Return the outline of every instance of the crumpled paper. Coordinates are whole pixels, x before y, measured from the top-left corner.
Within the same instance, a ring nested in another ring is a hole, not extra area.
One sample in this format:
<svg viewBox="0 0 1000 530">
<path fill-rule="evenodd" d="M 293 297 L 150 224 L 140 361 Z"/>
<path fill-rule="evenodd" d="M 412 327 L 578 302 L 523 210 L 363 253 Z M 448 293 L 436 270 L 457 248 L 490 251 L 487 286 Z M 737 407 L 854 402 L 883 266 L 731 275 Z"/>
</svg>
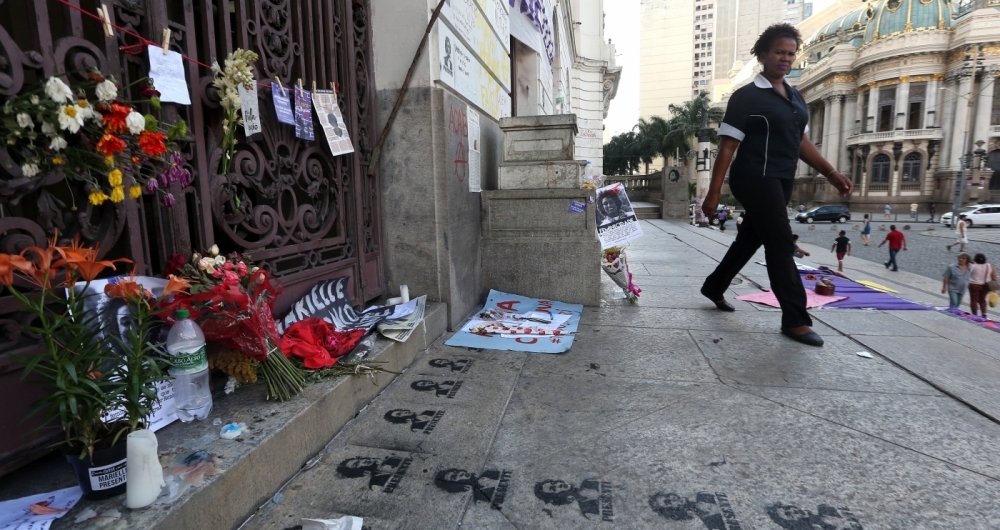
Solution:
<svg viewBox="0 0 1000 530">
<path fill-rule="evenodd" d="M 363 519 L 359 517 L 350 516 L 346 516 L 335 520 L 319 519 L 301 519 L 301 524 L 302 530 L 362 530 L 363 523 Z"/>
</svg>

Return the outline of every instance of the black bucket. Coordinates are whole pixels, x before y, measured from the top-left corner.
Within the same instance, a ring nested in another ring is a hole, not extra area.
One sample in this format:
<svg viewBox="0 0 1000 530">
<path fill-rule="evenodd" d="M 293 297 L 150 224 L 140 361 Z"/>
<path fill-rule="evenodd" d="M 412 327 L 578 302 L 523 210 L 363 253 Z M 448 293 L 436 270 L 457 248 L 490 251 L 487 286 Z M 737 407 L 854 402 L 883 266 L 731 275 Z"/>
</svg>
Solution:
<svg viewBox="0 0 1000 530">
<path fill-rule="evenodd" d="M 83 492 L 83 496 L 90 500 L 100 500 L 126 493 L 126 465 L 127 445 L 124 441 L 110 448 L 95 451 L 92 462 L 88 454 L 81 459 L 78 454 L 65 454 L 66 459 L 71 466 Z"/>
</svg>

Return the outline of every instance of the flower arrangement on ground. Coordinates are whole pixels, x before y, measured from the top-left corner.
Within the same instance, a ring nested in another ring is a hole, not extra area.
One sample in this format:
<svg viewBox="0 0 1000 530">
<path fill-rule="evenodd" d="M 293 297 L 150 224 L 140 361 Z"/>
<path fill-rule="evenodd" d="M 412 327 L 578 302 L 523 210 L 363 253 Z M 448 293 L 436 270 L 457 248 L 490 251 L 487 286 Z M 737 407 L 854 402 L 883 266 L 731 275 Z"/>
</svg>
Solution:
<svg viewBox="0 0 1000 530">
<path fill-rule="evenodd" d="M 616 246 L 604 250 L 601 263 L 603 271 L 621 288 L 631 304 L 637 303 L 641 290 L 633 281 L 632 274 L 628 267 L 625 248 Z"/>
<path fill-rule="evenodd" d="M 89 202 L 97 207 L 107 202 L 120 203 L 127 198 L 137 199 L 144 194 L 159 194 L 163 206 L 170 207 L 176 200 L 169 188 L 175 184 L 183 188 L 191 184 L 191 173 L 186 170 L 183 156 L 168 149 L 175 141 L 188 135 L 184 120 L 163 128 L 155 116 L 141 113 L 123 94 L 129 87 L 122 88 L 117 81 L 96 71 L 87 74 L 87 80 L 71 87 L 58 77 L 52 77 L 40 84 L 8 99 L 4 104 L 0 116 L 0 141 L 16 164 L 6 169 L 18 181 L 15 186 L 22 195 L 47 184 L 45 176 L 61 172 L 67 179 L 84 183 Z M 144 78 L 140 91 L 155 110 L 159 108 L 158 93 Z"/>
<path fill-rule="evenodd" d="M 194 254 L 191 261 L 177 268 L 177 274 L 190 284 L 188 291 L 176 293 L 168 304 L 170 311 L 164 314 L 171 315 L 177 309 L 188 309 L 192 319 L 198 322 L 207 340 L 219 342 L 226 347 L 237 351 L 259 363 L 259 369 L 267 380 L 267 399 L 287 400 L 302 390 L 305 378 L 302 370 L 294 365 L 278 347 L 279 335 L 272 314 L 274 303 L 282 289 L 280 283 L 266 271 L 255 266 L 249 258 L 236 253 L 226 256 L 220 255 L 218 247 L 214 245 L 205 255 Z M 172 323 L 172 316 L 166 319 Z"/>
</svg>

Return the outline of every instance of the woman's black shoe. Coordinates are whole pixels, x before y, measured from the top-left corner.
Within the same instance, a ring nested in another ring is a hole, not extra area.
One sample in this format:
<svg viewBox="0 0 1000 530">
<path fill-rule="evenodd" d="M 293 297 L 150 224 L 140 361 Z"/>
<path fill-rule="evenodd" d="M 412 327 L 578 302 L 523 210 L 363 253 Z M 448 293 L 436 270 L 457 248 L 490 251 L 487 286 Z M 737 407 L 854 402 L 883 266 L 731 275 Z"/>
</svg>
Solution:
<svg viewBox="0 0 1000 530">
<path fill-rule="evenodd" d="M 722 300 L 718 301 L 714 300 L 703 291 L 702 290 L 701 294 L 713 302 L 719 310 L 726 312 L 735 312 L 736 308 L 723 298 Z"/>
<path fill-rule="evenodd" d="M 816 332 L 810 332 L 802 334 L 796 334 L 786 329 L 782 329 L 781 333 L 790 338 L 796 341 L 807 345 L 820 347 L 824 345 L 824 341 Z"/>
</svg>

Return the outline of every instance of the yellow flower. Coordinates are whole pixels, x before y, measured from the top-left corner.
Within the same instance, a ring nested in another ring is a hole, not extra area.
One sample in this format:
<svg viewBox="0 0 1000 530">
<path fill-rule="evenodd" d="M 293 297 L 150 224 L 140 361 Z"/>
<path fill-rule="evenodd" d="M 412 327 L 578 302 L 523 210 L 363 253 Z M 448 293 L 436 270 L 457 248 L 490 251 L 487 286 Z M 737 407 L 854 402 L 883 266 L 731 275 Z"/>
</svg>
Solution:
<svg viewBox="0 0 1000 530">
<path fill-rule="evenodd" d="M 55 165 L 61 165 L 65 162 L 64 161 L 63 157 L 59 156 L 56 156 L 52 158 L 52 163 Z"/>
<path fill-rule="evenodd" d="M 110 198 L 112 202 L 117 203 L 121 203 L 124 199 L 124 190 L 122 186 L 113 186 Z"/>
<path fill-rule="evenodd" d="M 89 200 L 91 204 L 95 206 L 99 206 L 110 198 L 100 189 L 96 189 L 91 191 L 89 195 Z"/>
<path fill-rule="evenodd" d="M 66 106 L 64 109 L 64 113 L 68 116 L 72 118 L 75 118 L 77 112 L 75 107 L 73 106 Z"/>
<path fill-rule="evenodd" d="M 142 192 L 142 187 L 136 184 L 131 186 L 129 190 L 129 194 L 132 199 L 137 199 L 141 196 Z"/>
<path fill-rule="evenodd" d="M 109 167 L 113 167 L 114 165 L 115 160 L 113 156 L 108 154 L 105 158 L 105 164 Z"/>
<path fill-rule="evenodd" d="M 108 178 L 109 184 L 113 187 L 122 187 L 122 172 L 118 169 L 114 169 L 108 173 Z"/>
</svg>

